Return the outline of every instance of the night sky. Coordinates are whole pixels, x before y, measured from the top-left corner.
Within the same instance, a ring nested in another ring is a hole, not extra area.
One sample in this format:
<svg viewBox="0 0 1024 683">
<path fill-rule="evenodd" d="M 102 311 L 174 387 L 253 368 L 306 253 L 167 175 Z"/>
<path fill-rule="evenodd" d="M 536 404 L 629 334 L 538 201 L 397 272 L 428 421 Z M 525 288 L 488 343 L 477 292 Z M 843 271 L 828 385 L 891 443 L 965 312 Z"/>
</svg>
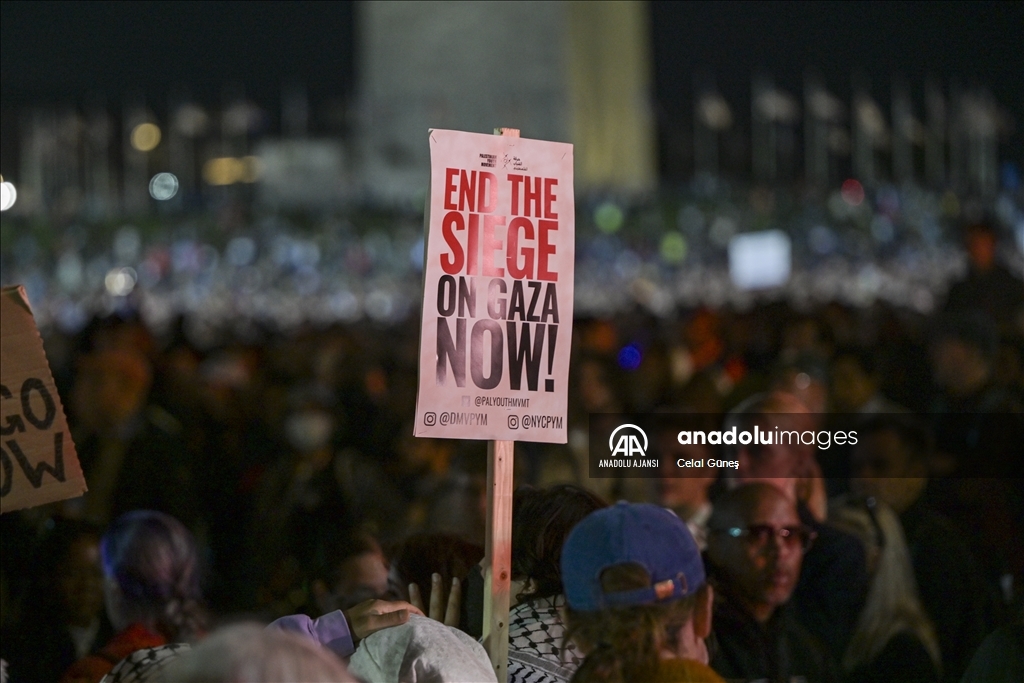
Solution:
<svg viewBox="0 0 1024 683">
<path fill-rule="evenodd" d="M 353 2 L 0 2 L 0 73 L 4 101 L 58 100 L 100 94 L 117 103 L 123 95 L 141 91 L 157 107 L 173 89 L 187 90 L 189 95 L 208 104 L 219 104 L 224 85 L 230 82 L 243 84 L 247 95 L 259 102 L 278 98 L 283 83 L 303 82 L 317 100 L 350 93 L 353 79 Z"/>
<path fill-rule="evenodd" d="M 131 93 L 142 93 L 157 112 L 164 109 L 170 95 L 176 92 L 213 105 L 220 104 L 226 83 L 242 84 L 246 95 L 276 112 L 283 84 L 304 83 L 313 105 L 350 98 L 356 87 L 354 3 L 192 2 L 5 2 L 0 3 L 0 94 L 5 109 L 40 102 L 79 102 L 98 96 L 115 106 Z M 919 117 L 925 76 L 988 86 L 1016 121 L 1016 134 L 1003 152 L 1021 160 L 1024 145 L 1024 2 L 820 3 L 656 2 L 652 4 L 656 107 L 662 131 L 688 124 L 695 72 L 709 72 L 738 113 L 749 111 L 750 76 L 759 70 L 772 75 L 777 83 L 799 97 L 805 69 L 816 67 L 831 90 L 848 102 L 852 74 L 858 70 L 870 81 L 872 92 L 887 110 L 891 73 L 900 72 L 911 85 Z"/>
</svg>

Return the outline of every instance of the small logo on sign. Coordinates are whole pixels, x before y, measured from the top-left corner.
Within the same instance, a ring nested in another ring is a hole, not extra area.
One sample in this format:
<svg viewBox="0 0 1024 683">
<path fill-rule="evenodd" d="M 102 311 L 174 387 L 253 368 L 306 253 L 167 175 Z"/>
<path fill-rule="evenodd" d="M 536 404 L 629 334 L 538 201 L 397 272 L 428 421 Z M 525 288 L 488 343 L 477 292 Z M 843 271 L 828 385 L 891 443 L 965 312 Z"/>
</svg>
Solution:
<svg viewBox="0 0 1024 683">
<path fill-rule="evenodd" d="M 428 412 L 424 414 L 423 421 L 426 426 L 434 426 L 437 420 L 437 416 L 435 412 Z"/>
<path fill-rule="evenodd" d="M 513 430 L 519 428 L 519 417 L 516 415 L 509 415 L 507 420 L 508 428 Z"/>
<path fill-rule="evenodd" d="M 646 433 L 638 426 L 631 424 L 623 424 L 614 429 L 611 433 L 608 444 L 612 456 L 620 455 L 629 457 L 636 456 L 644 457 L 648 446 L 648 439 Z"/>
</svg>

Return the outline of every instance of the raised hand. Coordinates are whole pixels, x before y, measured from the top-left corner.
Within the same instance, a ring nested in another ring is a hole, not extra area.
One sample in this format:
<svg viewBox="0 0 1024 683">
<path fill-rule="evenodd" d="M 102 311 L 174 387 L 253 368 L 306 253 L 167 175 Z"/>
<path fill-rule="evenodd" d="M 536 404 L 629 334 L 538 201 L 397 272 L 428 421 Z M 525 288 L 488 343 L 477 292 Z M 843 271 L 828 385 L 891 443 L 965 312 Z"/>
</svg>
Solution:
<svg viewBox="0 0 1024 683">
<path fill-rule="evenodd" d="M 371 599 L 358 604 L 343 612 L 349 625 L 354 643 L 377 631 L 406 623 L 411 613 L 424 616 L 421 607 L 402 601 L 387 601 L 375 599 Z"/>
<path fill-rule="evenodd" d="M 434 573 L 432 577 L 429 601 L 428 617 L 449 626 L 457 627 L 459 623 L 461 606 L 461 583 L 457 577 L 453 577 L 451 589 L 448 594 L 447 605 L 444 604 L 444 591 L 442 587 L 442 580 L 440 574 Z M 423 601 L 419 585 L 410 582 L 408 589 L 411 603 L 423 611 Z"/>
</svg>

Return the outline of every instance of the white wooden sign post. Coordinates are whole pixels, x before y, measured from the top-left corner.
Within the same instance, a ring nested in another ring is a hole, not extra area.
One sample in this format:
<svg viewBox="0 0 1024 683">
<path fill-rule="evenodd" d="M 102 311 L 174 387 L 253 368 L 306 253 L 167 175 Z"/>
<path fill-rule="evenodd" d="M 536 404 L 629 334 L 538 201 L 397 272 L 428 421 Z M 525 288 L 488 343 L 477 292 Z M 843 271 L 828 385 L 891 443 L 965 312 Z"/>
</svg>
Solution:
<svg viewBox="0 0 1024 683">
<path fill-rule="evenodd" d="M 514 440 L 493 440 L 488 442 L 487 463 L 487 515 L 485 535 L 485 546 L 483 636 L 486 647 L 499 682 L 507 679 L 508 639 L 508 619 L 510 608 L 512 508 L 514 461 Z M 519 129 L 502 128 L 495 130 L 495 134 L 507 137 L 519 137 Z"/>
<path fill-rule="evenodd" d="M 573 304 L 574 241 L 573 149 L 569 144 L 520 138 L 518 129 L 500 129 L 497 136 L 442 130 L 430 130 L 431 180 L 427 204 L 423 306 L 421 324 L 419 376 L 414 435 L 423 437 L 488 440 L 488 497 L 483 634 L 499 681 L 505 680 L 507 668 L 509 595 L 511 576 L 511 526 L 514 441 L 567 442 L 567 392 Z"/>
<path fill-rule="evenodd" d="M 483 628 L 484 643 L 496 672 L 499 681 L 504 681 L 507 670 L 508 644 L 508 619 L 510 608 L 512 509 L 514 454 L 514 441 L 489 441 L 488 446 L 487 480 L 488 500 L 485 551 Z"/>
</svg>

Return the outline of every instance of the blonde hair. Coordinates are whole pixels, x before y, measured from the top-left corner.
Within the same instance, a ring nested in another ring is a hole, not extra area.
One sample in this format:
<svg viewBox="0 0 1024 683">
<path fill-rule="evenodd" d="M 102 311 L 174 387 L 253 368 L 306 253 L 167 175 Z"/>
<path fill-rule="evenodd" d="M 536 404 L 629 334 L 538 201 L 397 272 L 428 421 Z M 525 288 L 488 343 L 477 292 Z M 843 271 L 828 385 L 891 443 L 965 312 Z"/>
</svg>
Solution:
<svg viewBox="0 0 1024 683">
<path fill-rule="evenodd" d="M 652 680 L 656 675 L 662 650 L 675 649 L 681 629 L 692 617 L 700 592 L 684 598 L 661 604 L 615 607 L 592 612 L 582 612 L 566 607 L 565 613 L 567 629 L 566 640 L 574 640 L 588 655 L 572 678 L 572 683 L 625 683 L 629 681 Z M 650 577 L 644 568 L 633 564 L 611 566 L 602 573 L 602 586 L 607 593 L 650 586 Z"/>
<path fill-rule="evenodd" d="M 849 671 L 871 662 L 879 655 L 891 638 L 905 632 L 917 638 L 925 648 L 937 671 L 941 673 L 941 656 L 935 631 L 921 604 L 904 533 L 898 517 L 892 509 L 883 503 L 873 500 L 860 504 L 854 498 L 842 497 L 830 505 L 829 521 L 835 526 L 856 536 L 863 542 L 867 551 L 871 580 L 869 591 L 853 635 L 841 662 L 844 670 Z"/>
</svg>

